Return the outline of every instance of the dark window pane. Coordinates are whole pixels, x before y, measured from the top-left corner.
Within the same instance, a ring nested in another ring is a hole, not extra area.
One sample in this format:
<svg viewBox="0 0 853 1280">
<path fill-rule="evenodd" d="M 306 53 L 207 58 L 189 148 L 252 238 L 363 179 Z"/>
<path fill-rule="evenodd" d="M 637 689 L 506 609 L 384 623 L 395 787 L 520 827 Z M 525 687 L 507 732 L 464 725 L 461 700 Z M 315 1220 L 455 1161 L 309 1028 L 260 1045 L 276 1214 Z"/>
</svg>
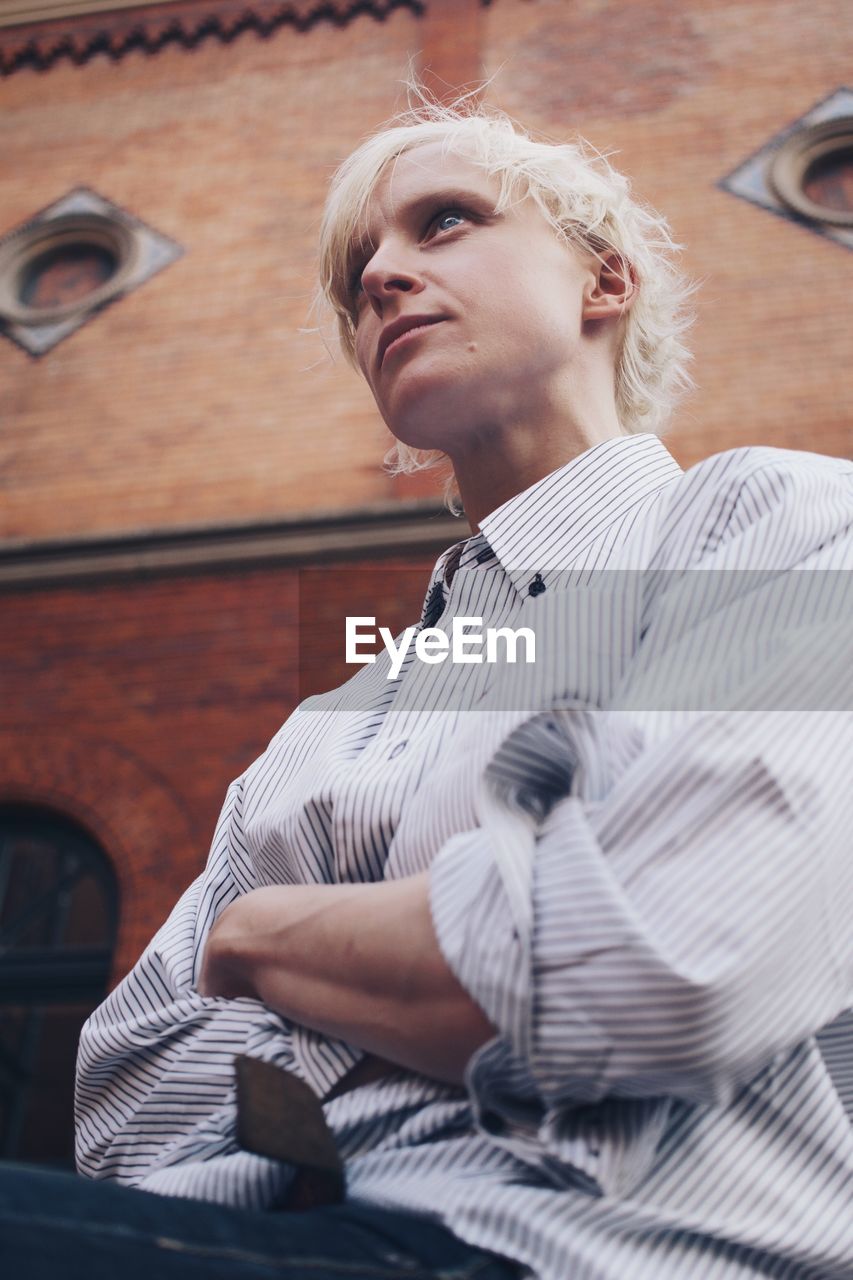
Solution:
<svg viewBox="0 0 853 1280">
<path fill-rule="evenodd" d="M 803 183 L 803 189 L 808 198 L 824 208 L 845 212 L 853 212 L 853 149 L 840 150 L 817 160 L 808 170 Z"/>
<path fill-rule="evenodd" d="M 75 883 L 66 925 L 64 942 L 67 947 L 110 947 L 113 941 L 114 921 L 111 914 L 104 911 L 104 890 L 102 882 L 90 872 L 85 872 Z"/>
<path fill-rule="evenodd" d="M 9 806 L 0 809 L 0 1157 L 71 1166 L 73 1155 L 73 1086 L 77 1044 L 82 1023 L 106 993 L 116 928 L 116 881 L 109 860 L 85 832 L 56 814 Z"/>
<path fill-rule="evenodd" d="M 22 278 L 19 291 L 20 300 L 27 305 L 35 307 L 49 307 L 65 305 L 83 300 L 112 277 L 118 265 L 114 254 L 102 246 L 82 243 L 58 246 L 35 258 L 27 267 Z"/>
</svg>

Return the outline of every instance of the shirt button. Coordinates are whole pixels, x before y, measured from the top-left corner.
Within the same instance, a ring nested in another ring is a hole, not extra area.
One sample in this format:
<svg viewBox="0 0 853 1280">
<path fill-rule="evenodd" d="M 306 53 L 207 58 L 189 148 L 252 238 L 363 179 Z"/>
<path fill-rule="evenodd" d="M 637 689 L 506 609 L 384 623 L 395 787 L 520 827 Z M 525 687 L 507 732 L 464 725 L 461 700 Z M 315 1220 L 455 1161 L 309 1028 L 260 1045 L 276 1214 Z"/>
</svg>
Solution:
<svg viewBox="0 0 853 1280">
<path fill-rule="evenodd" d="M 546 591 L 546 586 L 540 573 L 537 573 L 531 582 L 528 587 L 528 593 L 531 597 L 540 595 Z"/>
<path fill-rule="evenodd" d="M 405 749 L 408 743 L 408 740 L 403 740 L 395 745 L 389 754 L 389 759 L 393 759 L 399 756 Z"/>
</svg>

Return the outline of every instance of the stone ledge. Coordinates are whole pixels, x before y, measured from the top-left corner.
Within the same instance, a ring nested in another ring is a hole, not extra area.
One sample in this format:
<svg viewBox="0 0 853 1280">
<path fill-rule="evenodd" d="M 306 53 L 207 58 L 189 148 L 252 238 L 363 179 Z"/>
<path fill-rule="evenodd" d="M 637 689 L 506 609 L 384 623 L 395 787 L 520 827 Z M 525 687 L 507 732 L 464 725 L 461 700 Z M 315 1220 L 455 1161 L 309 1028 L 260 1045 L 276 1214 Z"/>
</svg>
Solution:
<svg viewBox="0 0 853 1280">
<path fill-rule="evenodd" d="M 146 531 L 120 536 L 92 536 L 58 540 L 19 540 L 0 543 L 0 590 L 89 582 L 93 580 L 159 576 L 172 573 L 206 572 L 260 565 L 304 567 L 328 560 L 355 559 L 377 554 L 411 553 L 436 554 L 468 534 L 467 524 L 437 505 L 416 502 L 373 507 L 369 510 L 274 521 L 257 521 L 236 525 L 194 526 L 167 531 Z"/>
</svg>

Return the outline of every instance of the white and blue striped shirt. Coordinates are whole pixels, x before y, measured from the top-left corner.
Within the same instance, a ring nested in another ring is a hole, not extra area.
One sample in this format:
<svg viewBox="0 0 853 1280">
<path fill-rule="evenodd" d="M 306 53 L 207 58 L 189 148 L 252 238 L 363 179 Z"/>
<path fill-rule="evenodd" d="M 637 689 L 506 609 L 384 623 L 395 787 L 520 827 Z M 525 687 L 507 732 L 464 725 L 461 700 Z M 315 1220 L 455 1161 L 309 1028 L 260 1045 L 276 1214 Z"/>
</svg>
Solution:
<svg viewBox="0 0 853 1280">
<path fill-rule="evenodd" d="M 254 1000 L 201 997 L 194 988 L 206 935 L 217 914 L 240 894 L 261 885 L 394 879 L 430 868 L 432 916 L 444 957 L 499 1031 L 470 1061 L 463 1090 L 403 1070 L 329 1100 L 324 1109 L 345 1161 L 349 1196 L 440 1218 L 461 1238 L 514 1259 L 543 1280 L 711 1280 L 766 1276 L 805 1280 L 853 1276 L 853 663 L 849 572 L 853 565 L 853 463 L 763 448 L 730 451 L 683 472 L 654 436 L 607 440 L 509 501 L 482 522 L 482 532 L 441 558 L 431 580 L 430 613 L 536 630 L 536 664 L 425 667 L 410 655 L 398 680 L 389 682 L 387 656 L 295 711 L 263 755 L 230 787 L 207 865 L 129 974 L 84 1026 L 77 1069 L 78 1162 L 81 1173 L 161 1192 L 262 1209 L 284 1191 L 293 1169 L 236 1147 L 233 1055 L 244 1052 L 292 1070 L 324 1096 L 362 1056 L 355 1048 L 292 1024 Z"/>
</svg>

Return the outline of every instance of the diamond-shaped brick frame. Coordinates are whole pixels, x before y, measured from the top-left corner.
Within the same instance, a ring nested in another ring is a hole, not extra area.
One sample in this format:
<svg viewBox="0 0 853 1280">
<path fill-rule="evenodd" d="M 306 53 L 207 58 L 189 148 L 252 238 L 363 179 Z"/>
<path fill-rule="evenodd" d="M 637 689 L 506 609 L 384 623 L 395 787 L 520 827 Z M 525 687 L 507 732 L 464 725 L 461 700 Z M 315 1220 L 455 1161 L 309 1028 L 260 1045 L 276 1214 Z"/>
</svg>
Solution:
<svg viewBox="0 0 853 1280">
<path fill-rule="evenodd" d="M 137 257 L 133 269 L 118 292 L 88 309 L 82 299 L 79 311 L 56 322 L 38 325 L 13 322 L 0 322 L 0 333 L 35 357 L 44 355 L 103 310 L 127 295 L 183 255 L 185 250 L 178 244 L 106 198 L 85 187 L 78 187 L 0 238 L 0 246 L 34 226 L 53 220 L 62 215 L 74 213 L 96 213 L 122 223 L 131 230 L 137 245 Z"/>
<path fill-rule="evenodd" d="M 778 198 L 770 185 L 769 174 L 774 157 L 788 137 L 805 126 L 853 115 L 853 89 L 841 87 L 764 144 L 759 150 L 718 183 L 720 188 L 799 225 L 817 234 L 834 241 L 849 249 L 853 249 L 853 228 L 810 220 L 797 213 Z"/>
</svg>

